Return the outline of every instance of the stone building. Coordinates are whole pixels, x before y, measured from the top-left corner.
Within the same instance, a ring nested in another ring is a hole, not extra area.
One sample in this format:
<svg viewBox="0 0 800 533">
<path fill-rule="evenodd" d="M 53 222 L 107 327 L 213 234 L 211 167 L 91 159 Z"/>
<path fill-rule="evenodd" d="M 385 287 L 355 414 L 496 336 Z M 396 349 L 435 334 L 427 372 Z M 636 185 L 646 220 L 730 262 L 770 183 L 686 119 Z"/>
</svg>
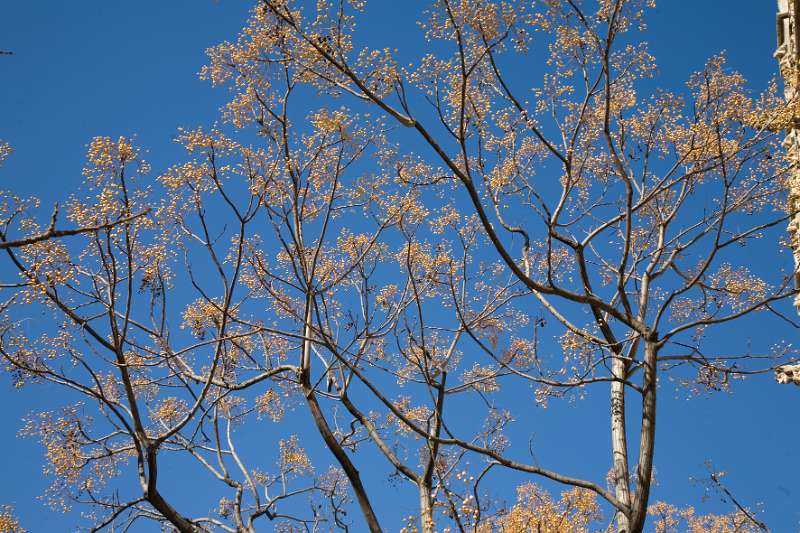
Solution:
<svg viewBox="0 0 800 533">
<path fill-rule="evenodd" d="M 775 56 L 779 63 L 780 71 L 784 81 L 784 94 L 787 102 L 793 102 L 799 97 L 800 83 L 798 64 L 800 57 L 800 30 L 797 25 L 800 20 L 800 0 L 778 0 L 778 14 L 776 19 L 777 47 Z M 794 213 L 788 226 L 789 237 L 793 249 L 795 281 L 800 288 L 800 123 L 795 119 L 793 124 L 787 131 L 784 146 L 788 152 L 793 165 L 790 178 L 790 189 L 788 201 L 788 213 Z M 800 386 L 800 364 L 785 365 L 776 369 L 776 378 L 779 383 L 794 383 Z M 795 300 L 796 306 L 800 312 L 800 295 Z"/>
</svg>

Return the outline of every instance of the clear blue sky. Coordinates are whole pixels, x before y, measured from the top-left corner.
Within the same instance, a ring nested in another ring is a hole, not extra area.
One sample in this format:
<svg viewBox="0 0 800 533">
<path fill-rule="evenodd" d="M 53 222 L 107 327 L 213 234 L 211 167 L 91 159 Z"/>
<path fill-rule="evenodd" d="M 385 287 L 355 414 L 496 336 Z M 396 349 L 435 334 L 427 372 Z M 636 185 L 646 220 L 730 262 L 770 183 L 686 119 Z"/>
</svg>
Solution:
<svg viewBox="0 0 800 533">
<path fill-rule="evenodd" d="M 213 89 L 195 76 L 205 62 L 204 49 L 225 39 L 234 39 L 246 18 L 250 3 L 231 0 L 185 0 L 122 2 L 83 0 L 78 2 L 6 0 L 0 7 L 0 49 L 14 51 L 14 56 L 0 56 L 0 138 L 10 143 L 16 151 L 0 170 L 0 188 L 41 198 L 46 206 L 65 199 L 80 183 L 86 143 L 95 135 L 135 135 L 156 172 L 177 161 L 181 154 L 172 140 L 178 126 L 209 125 L 218 118 L 217 108 L 226 100 L 226 89 Z M 800 531 L 800 421 L 800 387 L 776 386 L 769 375 L 735 386 L 734 394 L 684 401 L 663 390 L 660 416 L 655 497 L 679 504 L 695 503 L 700 511 L 730 510 L 715 499 L 701 505 L 702 488 L 691 485 L 690 476 L 702 476 L 704 460 L 710 459 L 729 474 L 728 483 L 739 499 L 748 504 L 766 503 L 765 521 L 775 533 Z M 775 73 L 775 3 L 771 0 L 663 0 L 649 18 L 651 50 L 659 61 L 658 85 L 676 88 L 711 55 L 726 50 L 730 66 L 745 74 L 755 92 L 761 90 Z M 6 378 L 0 379 L 0 466 L 5 482 L 0 485 L 0 503 L 13 503 L 29 532 L 67 531 L 60 520 L 35 499 L 47 486 L 41 475 L 41 450 L 31 441 L 16 438 L 24 414 L 53 405 L 59 399 L 31 388 L 18 393 Z M 372 0 L 370 34 L 402 41 L 402 46 L 417 47 L 415 38 L 404 38 L 398 15 L 412 21 L 424 2 Z M 542 451 L 557 465 L 580 465 L 581 443 L 542 443 Z M 578 420 L 575 409 L 567 405 L 549 410 L 551 433 L 568 432 Z M 378 489 L 378 510 L 401 515 L 392 505 L 393 489 Z M 605 418 L 596 421 L 601 447 L 606 448 Z M 393 4 L 391 18 L 373 16 Z M 386 478 L 374 477 L 373 486 L 379 488 Z M 765 256 L 764 262 L 787 259 Z M 766 329 L 754 335 L 772 336 Z"/>
</svg>

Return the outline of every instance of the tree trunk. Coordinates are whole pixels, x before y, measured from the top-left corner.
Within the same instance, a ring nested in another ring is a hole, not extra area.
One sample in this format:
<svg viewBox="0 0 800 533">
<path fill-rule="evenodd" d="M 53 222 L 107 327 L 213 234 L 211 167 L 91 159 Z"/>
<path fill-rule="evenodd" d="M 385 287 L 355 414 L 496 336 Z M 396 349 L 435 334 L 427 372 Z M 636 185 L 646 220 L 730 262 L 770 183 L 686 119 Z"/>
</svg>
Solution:
<svg viewBox="0 0 800 533">
<path fill-rule="evenodd" d="M 430 488 L 424 481 L 419 484 L 420 511 L 421 533 L 434 533 L 434 525 L 431 492 Z"/>
<path fill-rule="evenodd" d="M 313 299 L 309 293 L 306 300 L 303 334 L 303 342 L 300 379 L 302 388 L 316 426 L 326 445 L 336 458 L 348 478 L 368 527 L 371 533 L 383 533 L 360 478 L 360 474 L 344 450 L 331 430 L 320 407 L 310 380 L 311 342 L 312 329 L 311 324 L 312 317 Z"/>
<path fill-rule="evenodd" d="M 645 524 L 651 484 L 654 452 L 656 420 L 657 348 L 653 342 L 646 341 L 645 346 L 643 394 L 639 457 L 636 475 L 636 487 L 635 500 L 631 510 L 630 529 L 631 533 L 641 533 Z"/>
<path fill-rule="evenodd" d="M 630 507 L 630 495 L 628 457 L 625 412 L 625 385 L 620 381 L 613 381 L 611 385 L 611 426 L 613 463 L 611 475 L 616 497 L 625 507 Z M 621 380 L 626 378 L 625 362 L 616 355 L 612 361 L 612 373 L 615 378 Z M 626 513 L 618 510 L 616 515 L 617 533 L 629 533 L 629 518 Z"/>
</svg>

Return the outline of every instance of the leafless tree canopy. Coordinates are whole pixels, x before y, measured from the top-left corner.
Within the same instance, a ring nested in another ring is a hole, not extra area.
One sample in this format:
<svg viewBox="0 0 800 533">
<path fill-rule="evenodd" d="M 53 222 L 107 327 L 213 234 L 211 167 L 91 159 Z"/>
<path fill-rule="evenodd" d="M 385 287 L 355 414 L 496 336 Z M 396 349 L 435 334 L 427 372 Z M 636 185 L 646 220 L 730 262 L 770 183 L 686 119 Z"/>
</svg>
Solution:
<svg viewBox="0 0 800 533">
<path fill-rule="evenodd" d="M 402 52 L 359 44 L 370 10 L 359 0 L 300 1 L 261 0 L 238 38 L 211 49 L 202 77 L 234 90 L 221 128 L 180 130 L 187 157 L 155 178 L 131 140 L 97 137 L 88 148 L 85 189 L 64 206 L 77 235 L 59 240 L 54 225 L 37 225 L 30 205 L 5 196 L 1 248 L 21 278 L 3 289 L 6 314 L 0 353 L 19 388 L 51 383 L 69 390 L 70 406 L 30 417 L 23 431 L 44 444 L 53 503 L 89 511 L 96 531 L 151 520 L 182 532 L 213 531 L 389 531 L 590 531 L 641 532 L 647 523 L 657 531 L 760 531 L 762 526 L 743 505 L 724 516 L 697 516 L 650 500 L 659 394 L 671 379 L 693 391 L 727 390 L 732 380 L 792 362 L 788 348 L 719 352 L 714 341 L 718 329 L 746 344 L 750 319 L 792 321 L 783 311 L 795 294 L 789 258 L 775 243 L 771 270 L 753 266 L 751 244 L 762 236 L 777 244 L 786 226 L 786 168 L 778 133 L 791 113 L 774 87 L 755 97 L 721 56 L 711 58 L 679 94 L 654 90 L 655 61 L 644 42 L 647 2 L 632 0 L 517 2 L 438 0 L 420 15 L 428 53 L 409 65 Z M 509 438 L 509 424 L 550 401 L 587 396 L 607 402 L 608 433 L 590 437 L 611 445 L 607 479 L 585 478 L 578 462 L 568 471 L 552 470 L 533 459 L 528 442 Z M 420 504 L 404 524 L 387 523 L 375 508 L 375 490 L 360 474 L 378 464 L 393 475 L 402 496 Z M 501 506 L 490 481 L 500 471 L 514 471 L 521 480 L 516 505 Z M 203 504 L 170 496 L 164 486 L 186 479 Z M 325 449 L 294 435 L 311 422 Z M 535 484 L 547 480 L 565 485 L 560 499 Z M 631 401 L 642 415 L 625 416 Z M 670 390 L 659 401 L 677 401 Z"/>
</svg>

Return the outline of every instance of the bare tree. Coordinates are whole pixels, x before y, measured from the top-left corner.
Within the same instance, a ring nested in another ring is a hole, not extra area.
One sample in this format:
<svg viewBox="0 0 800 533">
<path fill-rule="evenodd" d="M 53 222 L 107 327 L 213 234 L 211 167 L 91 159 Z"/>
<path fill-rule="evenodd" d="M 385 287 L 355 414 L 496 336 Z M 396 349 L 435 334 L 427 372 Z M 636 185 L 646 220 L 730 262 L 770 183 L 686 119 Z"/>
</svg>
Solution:
<svg viewBox="0 0 800 533">
<path fill-rule="evenodd" d="M 383 522 L 361 473 L 376 452 L 420 505 L 404 530 L 586 531 L 609 508 L 617 532 L 642 532 L 650 509 L 656 531 L 674 531 L 677 509 L 650 501 L 660 376 L 670 377 L 695 390 L 725 390 L 735 378 L 773 371 L 794 355 L 786 349 L 731 353 L 714 350 L 717 334 L 750 336 L 751 319 L 791 321 L 781 310 L 796 294 L 791 270 L 755 271 L 747 245 L 786 226 L 786 165 L 775 133 L 789 112 L 774 87 L 759 99 L 748 94 L 744 80 L 716 56 L 689 79 L 687 94 L 641 94 L 656 67 L 641 38 L 645 1 L 549 1 L 537 7 L 481 0 L 439 0 L 427 10 L 422 26 L 432 50 L 409 68 L 387 48 L 355 49 L 363 2 L 343 0 L 308 6 L 280 0 L 261 0 L 238 40 L 212 49 L 203 77 L 236 90 L 223 115 L 231 129 L 181 131 L 188 158 L 154 179 L 130 140 L 98 137 L 89 146 L 86 195 L 69 203 L 69 220 L 88 230 L 79 249 L 59 240 L 35 240 L 5 253 L 26 282 L 15 291 L 0 351 L 20 387 L 48 381 L 84 397 L 82 403 L 31 418 L 25 430 L 44 442 L 56 501 L 85 503 L 97 511 L 95 529 L 153 519 L 181 531 L 254 531 L 260 521 L 273 521 L 286 531 L 352 528 L 351 496 L 370 532 L 398 527 Z M 608 400 L 609 477 L 599 480 L 543 467 L 506 430 L 538 402 L 601 393 Z M 216 511 L 163 495 L 163 465 L 167 460 L 208 479 Z M 517 504 L 506 509 L 486 490 L 488 480 L 501 469 L 523 476 Z M 289 429 L 300 416 L 309 419 L 330 454 L 317 456 Z M 759 531 L 755 516 L 743 507 L 719 519 L 720 531 Z M 253 435 L 276 441 L 274 455 L 245 449 Z M 532 483 L 546 479 L 568 486 L 559 501 Z M 23 320 L 45 309 L 60 327 Z M 535 33 L 543 41 L 541 64 L 530 44 Z M 542 67 L 540 80 L 516 74 Z M 520 390 L 533 390 L 535 401 L 520 399 Z M 734 332 L 718 328 L 735 321 L 743 325 Z M 642 414 L 625 415 L 632 400 Z"/>
<path fill-rule="evenodd" d="M 17 248 L 53 239 L 98 232 L 98 230 L 109 229 L 116 225 L 128 222 L 145 214 L 144 212 L 135 214 L 116 220 L 111 220 L 98 224 L 70 229 L 57 229 L 56 225 L 58 214 L 58 204 L 54 207 L 49 224 L 45 230 L 36 232 L 17 239 L 7 239 L 7 230 L 16 223 L 18 218 L 24 218 L 27 210 L 39 206 L 37 201 L 25 201 L 7 193 L 2 195 L 5 202 L 3 208 L 3 218 L 0 222 L 0 250 L 11 248 Z M 4 162 L 13 150 L 8 144 L 0 140 L 0 164 Z"/>
</svg>

